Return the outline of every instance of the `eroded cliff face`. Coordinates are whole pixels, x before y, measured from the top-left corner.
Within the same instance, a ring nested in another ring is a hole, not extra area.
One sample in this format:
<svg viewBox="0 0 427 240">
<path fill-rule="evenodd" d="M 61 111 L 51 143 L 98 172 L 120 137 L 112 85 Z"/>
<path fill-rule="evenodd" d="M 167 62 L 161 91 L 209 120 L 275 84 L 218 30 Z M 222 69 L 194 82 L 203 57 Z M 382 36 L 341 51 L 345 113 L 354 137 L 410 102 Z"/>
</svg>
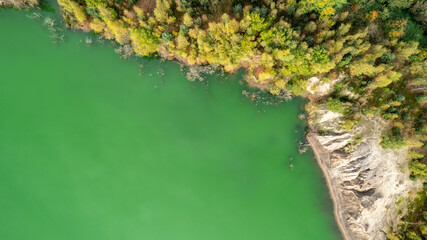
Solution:
<svg viewBox="0 0 427 240">
<path fill-rule="evenodd" d="M 400 205 L 402 200 L 407 198 L 409 192 L 421 188 L 421 182 L 410 181 L 406 157 L 407 149 L 395 150 L 385 150 L 380 145 L 380 137 L 384 124 L 378 119 L 363 119 L 356 129 L 349 132 L 342 131 L 340 126 L 341 122 L 341 115 L 325 110 L 317 110 L 310 114 L 309 122 L 312 129 L 311 133 L 307 136 L 327 180 L 334 203 L 336 217 L 345 238 L 358 240 L 371 239 L 386 239 L 386 234 L 397 222 L 399 214 L 403 214 L 404 207 Z M 322 129 L 322 135 L 318 134 L 317 129 Z"/>
</svg>

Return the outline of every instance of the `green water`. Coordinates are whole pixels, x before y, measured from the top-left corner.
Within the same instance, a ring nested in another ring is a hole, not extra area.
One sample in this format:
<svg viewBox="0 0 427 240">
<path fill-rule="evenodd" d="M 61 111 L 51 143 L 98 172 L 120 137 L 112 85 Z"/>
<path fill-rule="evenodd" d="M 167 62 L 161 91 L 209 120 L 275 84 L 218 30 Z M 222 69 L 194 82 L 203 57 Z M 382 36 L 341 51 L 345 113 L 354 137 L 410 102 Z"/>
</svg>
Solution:
<svg viewBox="0 0 427 240">
<path fill-rule="evenodd" d="M 41 22 L 25 17 L 30 13 L 1 9 L 0 17 L 0 240 L 119 240 L 274 240 L 278 239 L 301 240 L 320 240 L 339 239 L 325 182 L 311 152 L 300 155 L 297 150 L 297 142 L 301 139 L 304 123 L 296 117 L 301 111 L 303 101 L 297 100 L 277 106 L 255 105 L 240 95 L 247 86 L 239 84 L 244 74 L 210 77 L 203 83 L 187 82 L 176 63 L 156 60 L 121 60 L 109 46 L 90 45 L 80 42 L 86 37 L 84 33 L 65 31 L 66 41 L 58 44 L 53 43 L 48 30 Z M 288 167 L 292 156 L 294 169 Z"/>
</svg>

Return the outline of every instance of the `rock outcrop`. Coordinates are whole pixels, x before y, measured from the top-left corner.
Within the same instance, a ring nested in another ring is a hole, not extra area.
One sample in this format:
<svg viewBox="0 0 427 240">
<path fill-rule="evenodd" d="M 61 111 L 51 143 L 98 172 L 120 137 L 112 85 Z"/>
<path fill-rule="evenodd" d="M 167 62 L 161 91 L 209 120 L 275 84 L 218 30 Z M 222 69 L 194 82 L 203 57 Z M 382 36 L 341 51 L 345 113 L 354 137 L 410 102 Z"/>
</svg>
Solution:
<svg viewBox="0 0 427 240">
<path fill-rule="evenodd" d="M 397 206 L 407 197 L 409 192 L 420 188 L 422 183 L 409 180 L 409 171 L 407 170 L 406 149 L 398 150 L 385 150 L 380 145 L 380 139 L 383 123 L 377 119 L 364 119 L 355 130 L 348 132 L 340 131 L 340 115 L 325 110 L 316 112 L 317 120 L 311 121 L 312 132 L 308 134 L 307 138 L 315 153 L 320 166 L 324 173 L 334 204 L 336 218 L 345 239 L 364 240 L 380 240 L 386 238 L 386 233 L 397 223 L 398 215 L 402 214 Z M 322 129 L 322 136 L 317 133 L 317 128 Z M 349 150 L 348 146 L 356 146 Z"/>
</svg>

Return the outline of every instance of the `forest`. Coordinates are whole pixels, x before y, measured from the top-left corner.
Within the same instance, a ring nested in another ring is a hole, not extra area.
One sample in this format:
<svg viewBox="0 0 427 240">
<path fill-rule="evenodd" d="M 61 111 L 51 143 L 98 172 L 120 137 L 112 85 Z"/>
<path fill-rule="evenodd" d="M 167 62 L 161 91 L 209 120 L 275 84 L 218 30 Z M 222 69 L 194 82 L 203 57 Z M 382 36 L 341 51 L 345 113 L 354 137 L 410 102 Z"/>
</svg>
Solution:
<svg viewBox="0 0 427 240">
<path fill-rule="evenodd" d="M 247 70 L 247 82 L 276 96 L 303 96 L 311 99 L 310 109 L 324 108 L 345 115 L 342 127 L 346 132 L 352 130 L 363 117 L 380 117 L 389 127 L 381 139 L 382 148 L 393 149 L 408 148 L 409 168 L 412 180 L 421 179 L 426 187 L 412 203 L 412 211 L 402 220 L 401 228 L 388 234 L 388 239 L 423 239 L 427 234 L 426 211 L 427 162 L 425 145 L 427 141 L 426 105 L 427 75 L 427 39 L 425 33 L 427 26 L 427 1 L 421 0 L 210 0 L 58 0 L 66 24 L 71 27 L 102 34 L 106 39 L 113 39 L 122 45 L 133 49 L 139 56 L 157 56 L 169 59 L 176 59 L 188 65 L 217 65 L 227 72 L 233 72 L 242 67 Z M 307 89 L 310 77 L 317 77 L 323 83 L 335 82 L 332 93 L 323 96 L 312 96 Z M 404 222 L 419 222 L 408 226 Z"/>
</svg>

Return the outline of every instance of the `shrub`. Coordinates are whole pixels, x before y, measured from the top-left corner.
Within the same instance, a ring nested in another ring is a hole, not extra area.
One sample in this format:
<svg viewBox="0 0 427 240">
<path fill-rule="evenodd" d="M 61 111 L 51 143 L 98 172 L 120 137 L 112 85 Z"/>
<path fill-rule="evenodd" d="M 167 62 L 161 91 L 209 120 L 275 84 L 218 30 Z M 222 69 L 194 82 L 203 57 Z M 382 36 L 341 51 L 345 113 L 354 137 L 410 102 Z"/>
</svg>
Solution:
<svg viewBox="0 0 427 240">
<path fill-rule="evenodd" d="M 294 79 L 290 85 L 287 85 L 287 89 L 291 91 L 294 95 L 298 96 L 306 93 L 307 91 L 308 82 L 302 79 L 296 79 L 295 81 Z"/>
<path fill-rule="evenodd" d="M 241 4 L 242 3 L 237 3 L 233 8 L 233 12 L 236 14 L 241 14 L 243 12 L 243 8 Z"/>
<path fill-rule="evenodd" d="M 404 32 L 404 35 L 403 40 L 406 41 L 415 41 L 421 43 L 424 41 L 424 32 L 420 25 L 410 20 L 409 20 Z"/>
<path fill-rule="evenodd" d="M 402 102 L 406 99 L 405 98 L 404 96 L 400 94 L 396 94 L 395 96 L 395 100 L 398 102 Z"/>
<path fill-rule="evenodd" d="M 317 63 L 323 64 L 328 62 L 330 60 L 328 55 L 327 54 L 327 50 L 324 48 L 320 46 L 316 46 L 314 49 L 312 57 L 312 60 Z"/>
<path fill-rule="evenodd" d="M 328 102 L 327 103 L 327 109 L 331 111 L 339 113 L 343 113 L 345 110 L 346 109 L 342 102 L 339 99 L 335 98 L 330 98 Z"/>
<path fill-rule="evenodd" d="M 352 58 L 352 57 L 350 54 L 346 56 L 338 63 L 338 67 L 343 67 L 347 65 L 351 62 Z"/>
<path fill-rule="evenodd" d="M 167 31 L 165 32 L 163 32 L 162 35 L 162 39 L 166 42 L 172 41 L 174 38 L 173 34 Z"/>
<path fill-rule="evenodd" d="M 382 56 L 381 57 L 381 61 L 384 63 L 390 63 L 394 61 L 395 59 L 395 54 L 393 53 L 387 53 Z"/>
<path fill-rule="evenodd" d="M 403 9 L 409 8 L 412 4 L 414 0 L 389 0 L 388 3 L 389 1 L 389 6 L 392 7 L 396 8 Z"/>
<path fill-rule="evenodd" d="M 418 95 L 416 98 L 417 102 L 421 102 L 425 100 L 426 98 L 426 96 L 422 94 L 423 95 Z"/>
<path fill-rule="evenodd" d="M 342 92 L 342 91 L 344 88 L 345 87 L 344 84 L 340 83 L 338 83 L 334 85 L 334 91 L 335 93 L 339 93 Z"/>
<path fill-rule="evenodd" d="M 418 179 L 420 179 L 427 180 L 427 165 L 416 160 L 414 160 L 409 163 L 408 168 L 411 171 L 411 175 Z"/>
<path fill-rule="evenodd" d="M 384 136 L 382 139 L 381 146 L 386 149 L 399 149 L 404 146 L 407 145 L 407 140 L 402 137 L 400 128 L 396 127 L 393 127 L 391 130 L 391 136 Z"/>
<path fill-rule="evenodd" d="M 202 22 L 202 19 L 200 18 L 196 18 L 194 21 L 194 25 L 196 26 L 200 26 Z"/>
<path fill-rule="evenodd" d="M 87 6 L 86 8 L 86 12 L 91 16 L 94 18 L 99 19 L 101 18 L 99 16 L 96 8 L 94 8 Z"/>
<path fill-rule="evenodd" d="M 364 108 L 362 111 L 363 114 L 366 115 L 373 113 L 372 112 L 372 110 L 368 108 Z"/>
<path fill-rule="evenodd" d="M 189 27 L 184 24 L 181 24 L 180 26 L 180 30 L 186 35 L 187 35 L 189 31 Z"/>
<path fill-rule="evenodd" d="M 382 139 L 381 146 L 386 149 L 399 149 L 404 146 L 406 145 L 406 140 L 401 136 L 384 136 Z"/>
</svg>

